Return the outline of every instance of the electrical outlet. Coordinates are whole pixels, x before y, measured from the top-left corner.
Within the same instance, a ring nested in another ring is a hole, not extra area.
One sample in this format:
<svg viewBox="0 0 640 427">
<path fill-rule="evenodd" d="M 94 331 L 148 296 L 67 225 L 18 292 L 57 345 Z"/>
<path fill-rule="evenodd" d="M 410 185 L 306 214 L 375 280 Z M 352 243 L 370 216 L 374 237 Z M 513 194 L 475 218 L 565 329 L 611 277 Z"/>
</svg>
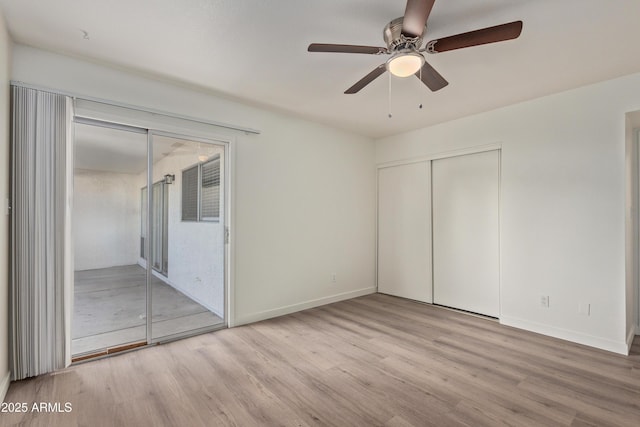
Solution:
<svg viewBox="0 0 640 427">
<path fill-rule="evenodd" d="M 589 316 L 590 314 L 590 303 L 583 302 L 579 302 L 578 307 L 578 313 L 582 315 Z"/>
<path fill-rule="evenodd" d="M 549 296 L 546 296 L 544 295 L 540 297 L 540 306 L 543 308 L 549 308 Z"/>
<path fill-rule="evenodd" d="M 331 281 L 332 283 L 336 283 L 337 281 L 337 277 L 336 273 L 333 273 L 331 276 Z"/>
</svg>

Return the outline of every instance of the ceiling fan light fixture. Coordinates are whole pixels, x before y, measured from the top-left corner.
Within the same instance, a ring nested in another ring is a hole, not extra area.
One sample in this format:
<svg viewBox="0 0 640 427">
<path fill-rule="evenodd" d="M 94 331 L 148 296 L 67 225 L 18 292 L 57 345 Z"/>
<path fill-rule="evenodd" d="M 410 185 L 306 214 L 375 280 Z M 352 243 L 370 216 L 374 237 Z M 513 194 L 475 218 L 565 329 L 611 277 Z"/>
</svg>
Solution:
<svg viewBox="0 0 640 427">
<path fill-rule="evenodd" d="M 390 73 L 398 77 L 407 77 L 415 74 L 423 65 L 425 61 L 424 57 L 420 53 L 413 51 L 407 52 L 400 52 L 392 57 L 387 62 L 387 68 Z"/>
</svg>

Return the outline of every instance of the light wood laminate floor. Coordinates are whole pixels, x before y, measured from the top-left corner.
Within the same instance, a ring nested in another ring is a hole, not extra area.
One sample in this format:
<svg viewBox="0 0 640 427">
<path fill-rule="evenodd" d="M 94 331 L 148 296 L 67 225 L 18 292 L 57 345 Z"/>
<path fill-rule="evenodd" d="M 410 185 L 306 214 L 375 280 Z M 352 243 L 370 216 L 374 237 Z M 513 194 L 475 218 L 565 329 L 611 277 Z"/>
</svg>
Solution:
<svg viewBox="0 0 640 427">
<path fill-rule="evenodd" d="M 74 295 L 74 314 L 72 326 L 72 353 L 76 355 L 146 340 L 146 270 L 138 265 L 121 266 L 75 272 Z M 152 331 L 154 338 L 169 336 L 189 331 L 223 324 L 224 320 L 201 305 L 153 275 L 152 284 L 152 306 L 153 312 Z"/>
<path fill-rule="evenodd" d="M 11 384 L 7 402 L 71 402 L 73 411 L 65 414 L 1 414 L 2 425 L 83 426 L 375 426 L 639 426 L 640 416 L 640 341 L 637 336 L 631 355 L 627 357 L 499 325 L 497 322 L 384 295 L 374 294 L 245 326 L 220 331 L 83 364 L 56 373 Z"/>
</svg>

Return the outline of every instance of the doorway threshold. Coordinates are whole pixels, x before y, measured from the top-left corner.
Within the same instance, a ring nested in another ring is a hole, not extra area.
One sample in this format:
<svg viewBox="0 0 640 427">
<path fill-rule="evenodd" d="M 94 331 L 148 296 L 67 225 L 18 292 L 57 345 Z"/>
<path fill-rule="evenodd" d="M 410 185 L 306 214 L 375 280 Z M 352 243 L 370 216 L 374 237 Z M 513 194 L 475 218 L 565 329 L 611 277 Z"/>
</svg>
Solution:
<svg viewBox="0 0 640 427">
<path fill-rule="evenodd" d="M 113 355 L 117 353 L 125 352 L 143 347 L 150 345 L 145 341 L 140 341 L 142 342 L 137 342 L 109 348 L 95 352 L 90 353 L 86 354 L 82 354 L 72 358 L 72 364 L 74 364 L 108 356 Z"/>
</svg>

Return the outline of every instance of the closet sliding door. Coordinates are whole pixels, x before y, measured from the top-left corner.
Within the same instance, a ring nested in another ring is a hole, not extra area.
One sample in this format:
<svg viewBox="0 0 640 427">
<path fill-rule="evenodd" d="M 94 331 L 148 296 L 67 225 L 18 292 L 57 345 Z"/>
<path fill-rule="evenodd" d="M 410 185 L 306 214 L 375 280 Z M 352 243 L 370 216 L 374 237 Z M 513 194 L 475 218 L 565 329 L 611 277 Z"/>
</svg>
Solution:
<svg viewBox="0 0 640 427">
<path fill-rule="evenodd" d="M 432 164 L 433 246 L 433 271 L 434 303 L 494 317 L 499 317 L 499 172 L 500 152 L 495 150 L 485 152 L 434 160 Z"/>
<path fill-rule="evenodd" d="M 378 176 L 378 292 L 429 303 L 432 302 L 431 239 L 431 202 L 430 161 L 410 164 L 379 169 Z"/>
</svg>

